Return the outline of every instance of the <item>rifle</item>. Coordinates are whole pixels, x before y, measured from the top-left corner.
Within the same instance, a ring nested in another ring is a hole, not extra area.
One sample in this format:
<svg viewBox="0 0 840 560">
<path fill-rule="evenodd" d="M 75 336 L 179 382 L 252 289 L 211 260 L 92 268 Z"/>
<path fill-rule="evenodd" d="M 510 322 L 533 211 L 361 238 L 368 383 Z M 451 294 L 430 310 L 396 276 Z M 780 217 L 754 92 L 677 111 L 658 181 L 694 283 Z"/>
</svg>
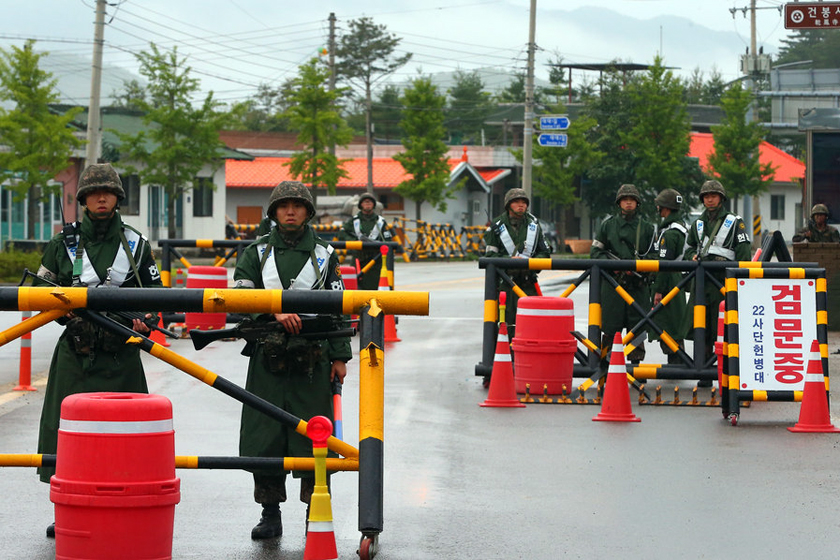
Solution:
<svg viewBox="0 0 840 560">
<path fill-rule="evenodd" d="M 170 331 L 159 326 L 158 321 L 153 312 L 149 318 L 146 316 L 150 313 L 140 312 L 118 311 L 106 311 L 107 314 L 113 317 L 118 317 L 131 322 L 135 319 L 139 319 L 151 330 L 156 330 L 168 337 L 175 339 L 181 338 L 178 335 Z M 22 287 L 28 277 L 36 278 L 49 284 L 55 287 L 60 287 L 60 285 L 45 278 L 41 277 L 25 268 L 23 274 L 20 284 Z M 95 313 L 102 315 L 98 312 L 87 310 L 87 313 Z"/>
<path fill-rule="evenodd" d="M 622 260 L 620 257 L 611 251 L 605 249 L 605 252 L 609 260 Z M 628 271 L 634 276 L 643 281 L 647 281 L 647 278 L 638 272 L 636 271 Z M 620 271 L 615 271 L 618 272 Z"/>
<path fill-rule="evenodd" d="M 255 342 L 274 332 L 287 332 L 282 324 L 276 321 L 255 320 L 250 318 L 245 318 L 233 328 L 203 331 L 199 330 L 190 330 L 190 337 L 196 350 L 200 350 L 214 341 L 226 338 L 242 338 L 249 342 Z M 308 317 L 301 317 L 302 325 L 301 332 L 293 336 L 316 340 L 329 338 L 352 337 L 357 333 L 355 327 L 341 328 L 342 323 L 349 322 L 343 319 L 336 319 L 331 316 L 320 316 Z M 358 321 L 348 321 L 352 323 Z"/>
</svg>

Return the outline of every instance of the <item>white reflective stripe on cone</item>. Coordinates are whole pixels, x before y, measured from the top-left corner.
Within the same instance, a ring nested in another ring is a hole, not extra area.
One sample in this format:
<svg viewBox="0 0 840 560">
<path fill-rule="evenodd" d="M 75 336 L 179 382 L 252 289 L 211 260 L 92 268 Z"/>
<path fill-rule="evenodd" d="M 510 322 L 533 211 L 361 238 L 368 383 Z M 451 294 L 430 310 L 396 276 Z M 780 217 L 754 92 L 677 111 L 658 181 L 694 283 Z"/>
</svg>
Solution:
<svg viewBox="0 0 840 560">
<path fill-rule="evenodd" d="M 824 374 L 820 373 L 806 373 L 805 378 L 806 383 L 810 382 L 823 383 L 825 382 Z"/>
<path fill-rule="evenodd" d="M 334 532 L 333 527 L 333 521 L 309 521 L 307 529 L 308 532 L 329 533 Z"/>
<path fill-rule="evenodd" d="M 510 354 L 500 354 L 498 353 L 494 355 L 494 361 L 497 362 L 511 362 L 511 358 Z"/>
<path fill-rule="evenodd" d="M 213 280 L 226 279 L 227 275 L 226 269 L 222 268 L 223 273 L 214 275 L 206 274 L 189 274 L 189 280 Z"/>
<path fill-rule="evenodd" d="M 59 430 L 69 433 L 125 434 L 137 434 L 156 433 L 172 431 L 174 428 L 172 419 L 149 421 L 92 421 L 70 420 L 60 418 Z"/>
<path fill-rule="evenodd" d="M 519 307 L 516 313 L 520 316 L 526 315 L 529 316 L 573 316 L 574 314 L 573 309 L 541 309 L 525 308 Z"/>
</svg>

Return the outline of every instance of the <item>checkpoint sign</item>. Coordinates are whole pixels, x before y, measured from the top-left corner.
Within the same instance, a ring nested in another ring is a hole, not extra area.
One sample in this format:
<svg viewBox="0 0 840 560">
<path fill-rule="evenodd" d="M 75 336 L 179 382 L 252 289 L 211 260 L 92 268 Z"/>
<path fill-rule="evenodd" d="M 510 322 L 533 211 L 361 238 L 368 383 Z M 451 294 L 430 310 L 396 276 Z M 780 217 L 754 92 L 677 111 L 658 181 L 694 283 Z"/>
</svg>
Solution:
<svg viewBox="0 0 840 560">
<path fill-rule="evenodd" d="M 840 29 L 840 2 L 796 2 L 785 4 L 784 8 L 785 16 L 785 29 Z"/>
<path fill-rule="evenodd" d="M 802 391 L 809 357 L 811 341 L 817 338 L 815 279 L 780 279 L 738 278 L 738 321 L 740 390 L 777 391 Z"/>
</svg>

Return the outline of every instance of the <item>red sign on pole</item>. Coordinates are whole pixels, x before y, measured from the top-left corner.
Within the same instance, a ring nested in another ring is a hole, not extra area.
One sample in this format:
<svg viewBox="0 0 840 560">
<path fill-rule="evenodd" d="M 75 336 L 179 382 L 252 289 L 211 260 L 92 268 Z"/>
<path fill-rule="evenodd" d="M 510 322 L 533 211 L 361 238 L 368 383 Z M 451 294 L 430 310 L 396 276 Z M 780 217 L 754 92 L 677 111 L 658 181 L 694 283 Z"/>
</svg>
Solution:
<svg viewBox="0 0 840 560">
<path fill-rule="evenodd" d="M 840 2 L 796 2 L 785 4 L 785 29 L 840 29 Z"/>
</svg>

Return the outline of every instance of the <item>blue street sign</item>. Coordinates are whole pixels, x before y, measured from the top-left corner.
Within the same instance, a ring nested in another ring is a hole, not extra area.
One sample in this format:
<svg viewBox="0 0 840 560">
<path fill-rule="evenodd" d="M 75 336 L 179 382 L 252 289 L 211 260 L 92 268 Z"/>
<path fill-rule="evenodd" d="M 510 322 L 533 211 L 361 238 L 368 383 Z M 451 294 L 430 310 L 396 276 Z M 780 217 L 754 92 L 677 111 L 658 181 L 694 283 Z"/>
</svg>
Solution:
<svg viewBox="0 0 840 560">
<path fill-rule="evenodd" d="M 542 130 L 564 130 L 568 129 L 570 122 L 569 118 L 564 115 L 544 115 L 540 116 L 539 127 Z"/>
<path fill-rule="evenodd" d="M 538 142 L 540 146 L 555 147 L 567 147 L 568 143 L 568 135 L 563 133 L 543 133 L 538 136 Z"/>
</svg>

